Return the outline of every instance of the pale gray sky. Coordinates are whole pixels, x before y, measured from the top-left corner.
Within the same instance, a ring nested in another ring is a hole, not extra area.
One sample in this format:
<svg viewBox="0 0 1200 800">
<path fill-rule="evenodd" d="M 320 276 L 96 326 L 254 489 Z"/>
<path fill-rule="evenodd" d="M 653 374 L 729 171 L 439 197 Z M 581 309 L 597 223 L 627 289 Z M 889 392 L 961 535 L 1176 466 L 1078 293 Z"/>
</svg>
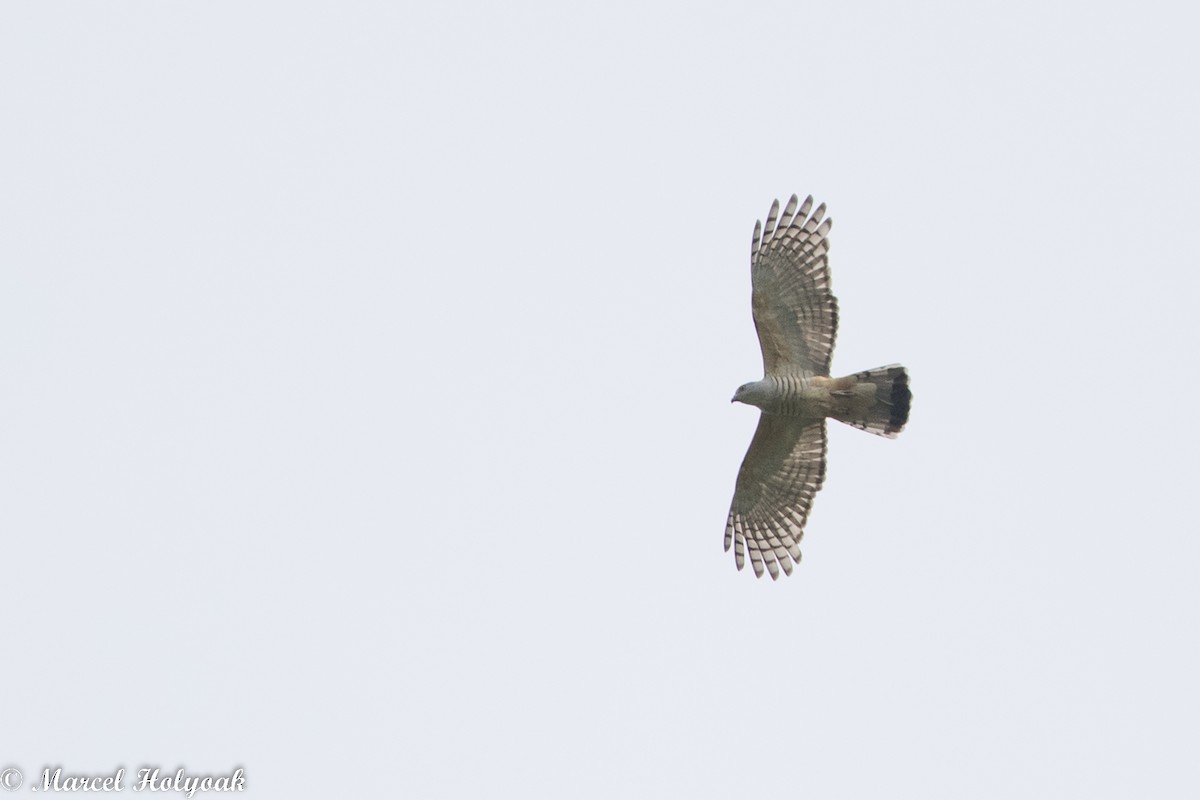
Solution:
<svg viewBox="0 0 1200 800">
<path fill-rule="evenodd" d="M 11 2 L 0 21 L 0 473 L 7 653 L 0 761 L 33 776 L 48 765 L 83 774 L 150 765 L 219 773 L 243 765 L 250 796 L 561 797 L 1079 798 L 1182 797 L 1200 792 L 1200 593 L 1196 485 L 1198 153 L 1196 16 L 1181 3 L 770 3 L 766 4 L 153 2 Z M 720 545 L 734 478 L 758 415 L 728 398 L 762 370 L 749 309 L 749 248 L 754 220 L 793 191 L 827 202 L 835 220 L 831 264 L 843 315 L 834 371 L 906 363 L 915 395 L 910 427 L 894 442 L 833 426 L 828 480 L 815 505 L 796 575 L 773 584 L 739 572 Z"/>
</svg>

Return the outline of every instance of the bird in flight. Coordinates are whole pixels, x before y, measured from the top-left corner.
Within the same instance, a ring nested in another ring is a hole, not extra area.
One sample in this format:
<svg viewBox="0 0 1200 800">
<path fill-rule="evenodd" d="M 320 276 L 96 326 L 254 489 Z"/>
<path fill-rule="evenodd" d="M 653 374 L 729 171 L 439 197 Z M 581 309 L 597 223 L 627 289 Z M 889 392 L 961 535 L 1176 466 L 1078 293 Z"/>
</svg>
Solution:
<svg viewBox="0 0 1200 800">
<path fill-rule="evenodd" d="M 755 406 L 761 410 L 758 426 L 740 469 L 725 531 L 724 550 L 734 547 L 737 570 L 744 568 L 747 548 L 756 577 L 767 571 L 776 580 L 781 570 L 789 576 L 801 557 L 799 545 L 814 497 L 825 479 L 826 417 L 893 439 L 907 423 L 911 399 L 907 372 L 901 365 L 889 365 L 839 378 L 830 378 L 830 363 L 837 329 L 838 303 L 831 291 L 828 261 L 830 221 L 823 203 L 814 210 L 811 195 L 801 203 L 794 194 L 781 213 L 778 199 L 772 204 L 765 223 L 755 224 L 751 255 L 752 309 L 763 358 L 764 378 L 739 387 L 731 400 Z"/>
</svg>

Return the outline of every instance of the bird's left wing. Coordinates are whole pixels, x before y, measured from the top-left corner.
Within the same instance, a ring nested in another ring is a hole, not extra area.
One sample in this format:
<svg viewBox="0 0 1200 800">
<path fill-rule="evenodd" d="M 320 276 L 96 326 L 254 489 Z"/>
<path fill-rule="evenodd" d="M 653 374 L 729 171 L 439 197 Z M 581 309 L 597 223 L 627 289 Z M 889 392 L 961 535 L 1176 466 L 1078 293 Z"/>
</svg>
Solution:
<svg viewBox="0 0 1200 800">
<path fill-rule="evenodd" d="M 756 223 L 752 245 L 752 307 L 766 374 L 792 374 L 828 376 L 838 323 L 838 304 L 831 291 L 828 261 L 830 219 L 825 217 L 825 204 L 812 209 L 813 199 L 810 195 L 801 204 L 793 194 L 781 215 L 778 199 L 772 205 L 765 224 Z"/>
<path fill-rule="evenodd" d="M 826 431 L 824 420 L 807 421 L 770 414 L 762 414 L 754 437 L 740 469 L 725 532 L 724 547 L 727 552 L 733 545 L 738 570 L 744 567 L 746 546 L 756 576 L 761 577 L 765 566 L 773 579 L 777 579 L 780 567 L 790 576 L 794 562 L 798 563 L 801 557 L 798 545 L 814 498 L 823 483 L 825 472 Z"/>
</svg>

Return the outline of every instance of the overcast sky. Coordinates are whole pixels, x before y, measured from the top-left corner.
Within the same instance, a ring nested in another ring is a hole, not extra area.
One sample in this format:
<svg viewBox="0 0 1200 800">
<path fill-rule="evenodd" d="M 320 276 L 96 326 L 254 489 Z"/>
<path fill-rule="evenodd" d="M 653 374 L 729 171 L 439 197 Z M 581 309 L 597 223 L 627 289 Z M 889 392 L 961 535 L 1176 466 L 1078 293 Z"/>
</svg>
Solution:
<svg viewBox="0 0 1200 800">
<path fill-rule="evenodd" d="M 0 502 L 5 654 L 0 761 L 35 781 L 46 766 L 85 774 L 152 766 L 215 774 L 243 766 L 251 797 L 840 798 L 1184 797 L 1200 793 L 1200 534 L 1195 518 L 1199 403 L 1197 18 L 1180 3 L 611 3 L 7 2 L 0 13 Z M 833 220 L 831 267 L 842 311 L 835 374 L 901 361 L 912 373 L 912 421 L 895 442 L 831 425 L 828 470 L 792 578 L 758 581 L 721 549 L 725 512 L 758 412 L 728 401 L 737 385 L 762 375 L 748 296 L 753 222 L 794 191 L 827 202 Z"/>
</svg>

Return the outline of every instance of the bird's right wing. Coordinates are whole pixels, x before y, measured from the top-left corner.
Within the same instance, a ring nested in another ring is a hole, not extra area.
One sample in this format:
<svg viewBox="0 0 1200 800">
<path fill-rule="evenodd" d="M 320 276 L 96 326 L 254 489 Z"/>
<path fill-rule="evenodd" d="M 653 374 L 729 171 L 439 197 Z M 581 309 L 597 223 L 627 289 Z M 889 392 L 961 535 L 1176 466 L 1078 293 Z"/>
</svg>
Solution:
<svg viewBox="0 0 1200 800">
<path fill-rule="evenodd" d="M 831 289 L 827 257 L 831 219 L 824 219 L 825 205 L 820 205 L 809 215 L 813 201 L 811 195 L 798 207 L 798 198 L 793 194 L 780 217 L 778 199 L 772 205 L 765 224 L 756 223 L 752 247 L 752 307 L 766 374 L 795 374 L 828 376 L 838 323 L 838 305 Z"/>
<path fill-rule="evenodd" d="M 764 413 L 740 469 L 725 532 L 724 546 L 726 551 L 734 544 L 737 569 L 744 568 L 746 545 L 756 577 L 761 577 L 765 566 L 773 579 L 777 579 L 780 567 L 790 576 L 793 563 L 800 560 L 799 542 L 814 498 L 823 483 L 825 472 L 826 431 L 824 420 L 812 421 Z"/>
</svg>

